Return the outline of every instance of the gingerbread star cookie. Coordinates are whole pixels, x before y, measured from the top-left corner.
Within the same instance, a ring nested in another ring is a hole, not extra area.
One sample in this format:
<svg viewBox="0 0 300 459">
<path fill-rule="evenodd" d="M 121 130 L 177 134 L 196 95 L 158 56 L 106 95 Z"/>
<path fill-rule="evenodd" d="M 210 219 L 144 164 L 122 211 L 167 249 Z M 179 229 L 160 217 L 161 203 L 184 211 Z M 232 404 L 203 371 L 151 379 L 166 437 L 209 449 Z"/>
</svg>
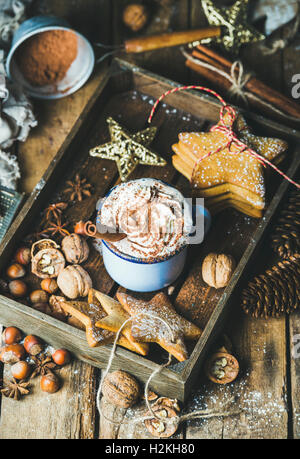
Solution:
<svg viewBox="0 0 300 459">
<path fill-rule="evenodd" d="M 105 311 L 107 315 L 104 317 L 96 321 L 96 327 L 116 333 L 130 316 L 122 307 L 120 303 L 112 298 L 96 290 L 92 289 L 93 293 Z M 135 341 L 131 334 L 131 324 L 129 321 L 128 324 L 122 329 L 121 336 L 128 340 L 130 343 L 133 351 L 137 352 L 143 355 L 147 355 L 149 348 L 148 344 L 143 344 Z"/>
<path fill-rule="evenodd" d="M 117 297 L 124 308 L 131 316 L 136 316 L 132 322 L 131 333 L 134 339 L 140 342 L 154 342 L 158 344 L 180 361 L 185 361 L 188 357 L 188 353 L 183 339 L 192 340 L 196 339 L 201 335 L 201 330 L 196 326 L 182 317 L 176 312 L 167 296 L 163 293 L 159 293 L 149 302 L 137 299 L 125 293 L 118 292 Z"/>
<path fill-rule="evenodd" d="M 114 334 L 105 330 L 99 330 L 95 325 L 96 321 L 101 318 L 103 318 L 106 314 L 102 307 L 95 304 L 84 301 L 70 301 L 62 297 L 54 297 L 59 303 L 62 310 L 66 313 L 74 317 L 78 320 L 84 325 L 86 332 L 86 336 L 89 347 L 93 347 L 113 342 Z"/>
<path fill-rule="evenodd" d="M 265 190 L 264 169 L 261 163 L 249 153 L 248 149 L 244 150 L 233 142 L 228 148 L 228 134 L 218 131 L 212 131 L 204 133 L 179 133 L 179 142 L 171 147 L 176 154 L 172 158 L 174 167 L 194 183 L 199 190 L 200 195 L 204 197 L 222 196 L 223 205 L 229 204 L 236 208 L 241 206 L 241 201 L 245 210 L 249 207 L 262 210 L 265 206 Z M 239 114 L 234 127 L 235 132 L 240 140 L 262 156 L 275 163 L 282 160 L 287 149 L 287 143 L 280 139 L 256 136 L 252 134 L 243 117 Z M 229 125 L 228 113 L 224 118 L 225 125 Z M 236 201 L 240 201 L 238 206 L 234 206 Z M 210 156 L 204 157 L 211 152 Z M 227 193 L 228 199 L 225 199 Z M 220 151 L 216 152 L 220 147 Z M 199 161 L 203 156 L 203 160 Z"/>
</svg>

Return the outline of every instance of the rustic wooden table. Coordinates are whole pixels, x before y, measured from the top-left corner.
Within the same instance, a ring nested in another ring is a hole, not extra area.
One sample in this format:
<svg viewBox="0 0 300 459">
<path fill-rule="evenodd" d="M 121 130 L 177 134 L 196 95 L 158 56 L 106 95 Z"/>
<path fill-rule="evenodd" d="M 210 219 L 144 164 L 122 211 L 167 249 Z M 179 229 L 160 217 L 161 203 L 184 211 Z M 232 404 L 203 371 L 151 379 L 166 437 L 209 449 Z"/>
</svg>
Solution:
<svg viewBox="0 0 300 459">
<path fill-rule="evenodd" d="M 238 381 L 223 387 L 200 381 L 185 409 L 190 410 L 209 408 L 225 413 L 229 410 L 241 409 L 241 415 L 192 421 L 181 426 L 177 438 L 300 438 L 300 414 L 298 382 L 300 378 L 300 362 L 291 355 L 293 336 L 300 333 L 300 318 L 298 314 L 279 319 L 255 320 L 241 314 L 226 329 L 241 363 L 242 371 Z M 35 387 L 31 395 L 18 402 L 2 397 L 1 412 L 0 438 L 59 438 L 63 439 L 124 438 L 150 438 L 150 434 L 139 423 L 119 427 L 99 418 L 95 404 L 95 397 L 101 372 L 79 361 L 73 361 L 71 365 L 62 370 L 63 388 L 55 395 L 46 395 Z M 21 189 L 27 193 L 31 192 L 84 108 L 103 74 L 105 64 L 96 70 L 87 85 L 75 94 L 59 101 L 34 102 L 39 125 L 31 134 L 26 143 L 16 146 L 22 172 Z M 33 13 L 53 13 L 68 18 L 73 25 L 88 36 L 94 42 L 119 43 L 129 35 L 122 25 L 121 14 L 123 6 L 129 2 L 121 0 L 34 0 Z M 243 50 L 242 59 L 263 80 L 273 87 L 289 95 L 292 75 L 298 72 L 297 61 L 300 52 L 291 46 L 271 57 L 262 56 L 257 46 L 252 45 Z M 149 2 L 154 13 L 145 33 L 149 34 L 198 27 L 205 24 L 199 0 L 160 0 Z M 204 82 L 185 67 L 183 58 L 178 49 L 166 49 L 135 56 L 134 63 L 184 84 Z M 121 420 L 128 415 L 125 410 L 117 409 L 106 403 L 103 407 L 104 412 L 115 420 Z M 277 35 L 282 38 L 287 32 L 287 26 Z M 268 253 L 262 253 L 261 262 L 268 257 Z M 258 258 L 256 267 L 261 263 Z"/>
</svg>

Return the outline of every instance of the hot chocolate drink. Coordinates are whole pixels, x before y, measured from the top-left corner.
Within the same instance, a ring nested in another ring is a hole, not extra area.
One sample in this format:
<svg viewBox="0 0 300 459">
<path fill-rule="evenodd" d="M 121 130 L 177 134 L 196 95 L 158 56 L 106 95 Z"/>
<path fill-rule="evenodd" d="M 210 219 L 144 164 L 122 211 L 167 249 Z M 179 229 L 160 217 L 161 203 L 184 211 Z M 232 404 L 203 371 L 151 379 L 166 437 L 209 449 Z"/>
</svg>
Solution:
<svg viewBox="0 0 300 459">
<path fill-rule="evenodd" d="M 113 250 L 130 257 L 138 258 L 142 261 L 150 263 L 154 261 L 160 261 L 170 257 L 187 244 L 192 221 L 190 208 L 184 205 L 184 199 L 181 193 L 172 187 L 158 180 L 150 178 L 145 178 L 121 184 L 115 188 L 111 192 L 105 199 L 101 209 L 98 221 L 102 224 L 114 229 L 118 232 L 124 232 L 128 237 L 109 245 Z"/>
</svg>

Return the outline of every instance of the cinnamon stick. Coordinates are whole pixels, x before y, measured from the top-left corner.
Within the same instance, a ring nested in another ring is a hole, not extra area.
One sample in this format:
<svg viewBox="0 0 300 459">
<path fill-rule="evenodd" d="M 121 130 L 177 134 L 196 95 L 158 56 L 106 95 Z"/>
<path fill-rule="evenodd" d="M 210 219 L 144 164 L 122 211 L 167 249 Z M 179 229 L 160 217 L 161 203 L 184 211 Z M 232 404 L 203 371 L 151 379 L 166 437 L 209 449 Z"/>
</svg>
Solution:
<svg viewBox="0 0 300 459">
<path fill-rule="evenodd" d="M 288 98 L 277 91 L 271 88 L 256 78 L 252 76 L 245 85 L 246 90 L 281 111 L 287 115 L 300 119 L 300 106 L 294 101 Z M 201 60 L 229 74 L 230 74 L 232 63 L 228 60 L 214 51 L 199 44 L 196 51 L 195 49 L 192 54 L 194 58 Z M 207 79 L 213 82 L 218 87 L 227 91 L 231 86 L 230 81 L 216 72 L 196 64 L 197 63 L 187 60 L 186 65 L 202 75 Z M 263 102 L 249 98 L 248 100 L 249 104 L 275 116 L 275 112 L 267 108 Z"/>
<path fill-rule="evenodd" d="M 135 38 L 126 40 L 124 43 L 126 53 L 138 53 L 151 50 L 167 47 L 176 46 L 188 43 L 205 38 L 217 37 L 221 35 L 221 27 L 207 27 L 201 29 L 181 31 L 177 32 L 160 34 L 160 35 Z"/>
</svg>

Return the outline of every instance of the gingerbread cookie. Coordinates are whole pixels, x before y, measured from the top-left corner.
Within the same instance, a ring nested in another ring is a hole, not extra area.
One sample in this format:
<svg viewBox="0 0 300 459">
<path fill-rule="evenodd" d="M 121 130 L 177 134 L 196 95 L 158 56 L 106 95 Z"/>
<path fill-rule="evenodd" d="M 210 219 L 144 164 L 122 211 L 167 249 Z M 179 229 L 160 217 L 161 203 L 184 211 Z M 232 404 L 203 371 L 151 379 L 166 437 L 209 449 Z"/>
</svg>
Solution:
<svg viewBox="0 0 300 459">
<path fill-rule="evenodd" d="M 96 321 L 96 327 L 116 333 L 130 316 L 122 307 L 120 303 L 112 298 L 96 290 L 92 289 L 95 296 L 105 311 L 107 315 L 104 317 Z M 123 328 L 120 336 L 124 337 L 130 342 L 131 346 L 131 350 L 139 353 L 143 355 L 147 355 L 149 348 L 147 344 L 142 344 L 137 342 L 132 338 L 131 331 L 131 322 L 127 322 L 129 323 Z"/>
<path fill-rule="evenodd" d="M 97 328 L 95 324 L 97 320 L 106 316 L 106 314 L 102 307 L 98 305 L 93 302 L 90 303 L 85 301 L 72 301 L 68 300 L 63 297 L 54 297 L 59 303 L 62 310 L 66 313 L 74 317 L 78 320 L 84 325 L 86 332 L 86 336 L 89 347 L 93 347 L 113 342 L 114 334 L 108 331 Z"/>
<path fill-rule="evenodd" d="M 117 292 L 117 298 L 131 316 L 136 316 L 132 322 L 131 333 L 135 340 L 141 342 L 155 342 L 171 354 L 180 361 L 186 360 L 188 356 L 187 350 L 183 339 L 193 340 L 198 338 L 201 334 L 201 330 L 196 326 L 182 317 L 176 312 L 167 296 L 163 293 L 158 293 L 152 300 L 148 302 L 134 298 L 125 293 Z"/>
<path fill-rule="evenodd" d="M 265 184 L 263 166 L 248 150 L 234 143 L 228 144 L 228 133 L 216 130 L 205 133 L 179 133 L 179 142 L 171 147 L 176 154 L 172 158 L 174 167 L 190 180 L 199 190 L 200 195 L 204 197 L 223 195 L 230 192 L 230 196 L 226 200 L 226 207 L 231 206 L 248 213 L 248 206 L 255 209 L 260 210 L 265 207 Z M 282 160 L 287 149 L 287 143 L 280 139 L 256 136 L 252 134 L 243 117 L 239 114 L 235 124 L 235 131 L 240 140 L 263 157 L 277 164 Z M 224 117 L 225 125 L 230 125 L 228 112 Z M 234 204 L 237 200 L 242 202 L 243 206 Z M 205 156 L 211 152 L 211 156 Z M 202 156 L 203 160 L 199 161 Z"/>
</svg>

